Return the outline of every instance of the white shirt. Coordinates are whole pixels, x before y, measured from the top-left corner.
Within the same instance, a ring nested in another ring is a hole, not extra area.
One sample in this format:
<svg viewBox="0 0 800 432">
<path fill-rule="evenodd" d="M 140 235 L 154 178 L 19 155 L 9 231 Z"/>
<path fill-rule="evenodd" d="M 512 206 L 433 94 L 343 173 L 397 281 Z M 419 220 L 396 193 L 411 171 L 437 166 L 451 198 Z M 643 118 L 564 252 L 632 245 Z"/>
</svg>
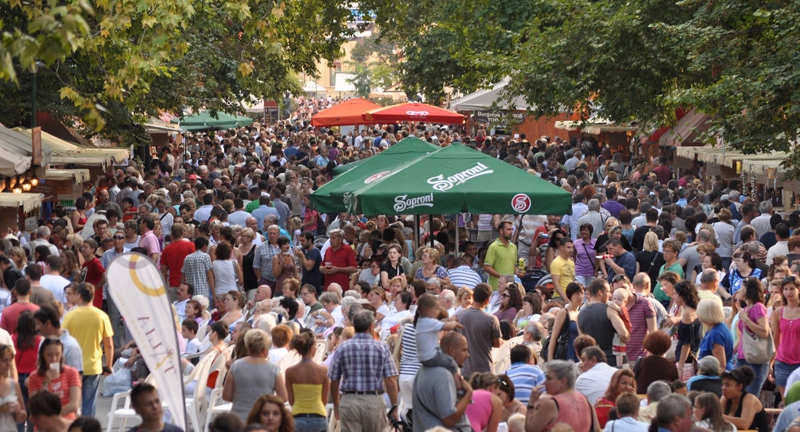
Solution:
<svg viewBox="0 0 800 432">
<path fill-rule="evenodd" d="M 269 359 L 270 363 L 277 365 L 280 360 L 285 357 L 286 354 L 288 354 L 288 349 L 285 347 L 281 348 L 276 348 L 269 350 Z"/>
<path fill-rule="evenodd" d="M 757 239 L 760 239 L 763 235 L 771 230 L 771 226 L 770 221 L 772 215 L 768 213 L 764 213 L 757 217 L 752 220 L 750 224 L 756 231 Z"/>
<path fill-rule="evenodd" d="M 604 432 L 648 432 L 649 424 L 642 422 L 636 420 L 630 417 L 626 417 L 618 420 L 612 420 L 607 422 L 605 427 Z"/>
<path fill-rule="evenodd" d="M 55 298 L 64 304 L 66 304 L 66 300 L 64 290 L 65 287 L 70 283 L 69 280 L 59 275 L 52 275 L 46 274 L 41 277 L 40 282 L 41 286 L 47 289 L 52 292 Z"/>
<path fill-rule="evenodd" d="M 184 353 L 188 355 L 193 354 L 195 354 L 201 352 L 201 348 L 202 344 L 196 337 L 187 342 L 185 351 Z"/>
<path fill-rule="evenodd" d="M 613 375 L 618 369 L 614 368 L 606 363 L 599 362 L 588 371 L 582 373 L 577 379 L 575 385 L 575 390 L 585 395 L 593 406 L 598 399 L 604 395 L 609 385 L 611 379 Z"/>
<path fill-rule="evenodd" d="M 779 241 L 769 249 L 765 263 L 766 265 L 771 265 L 775 256 L 779 256 L 780 255 L 785 256 L 789 254 L 788 241 Z"/>
<path fill-rule="evenodd" d="M 187 300 L 173 302 L 173 304 L 176 310 L 176 312 L 181 322 L 186 319 L 185 314 L 186 304 L 187 306 L 189 299 L 185 299 Z"/>
</svg>

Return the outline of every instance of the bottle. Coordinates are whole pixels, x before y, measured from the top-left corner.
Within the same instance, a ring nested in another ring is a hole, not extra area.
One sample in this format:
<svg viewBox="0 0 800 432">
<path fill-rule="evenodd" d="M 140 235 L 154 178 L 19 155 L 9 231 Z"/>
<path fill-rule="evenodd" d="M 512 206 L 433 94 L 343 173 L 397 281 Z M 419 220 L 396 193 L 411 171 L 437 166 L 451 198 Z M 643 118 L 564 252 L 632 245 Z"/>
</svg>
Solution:
<svg viewBox="0 0 800 432">
<path fill-rule="evenodd" d="M 518 262 L 518 266 L 519 272 L 524 273 L 525 271 L 525 261 L 523 258 L 519 258 Z"/>
</svg>

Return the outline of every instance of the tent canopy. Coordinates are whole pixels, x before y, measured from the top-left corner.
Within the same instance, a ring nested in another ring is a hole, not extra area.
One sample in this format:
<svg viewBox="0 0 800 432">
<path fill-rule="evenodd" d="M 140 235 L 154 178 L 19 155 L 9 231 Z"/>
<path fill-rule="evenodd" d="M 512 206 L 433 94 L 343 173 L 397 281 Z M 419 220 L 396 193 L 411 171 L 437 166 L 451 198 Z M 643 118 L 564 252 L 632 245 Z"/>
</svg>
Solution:
<svg viewBox="0 0 800 432">
<path fill-rule="evenodd" d="M 304 92 L 309 93 L 323 93 L 327 91 L 325 87 L 320 85 L 313 81 L 308 81 L 310 82 L 305 83 L 303 89 Z"/>
<path fill-rule="evenodd" d="M 91 179 L 90 171 L 87 169 L 47 169 L 45 175 L 45 180 L 64 181 L 64 180 L 73 181 L 76 183 L 82 183 Z"/>
<path fill-rule="evenodd" d="M 347 210 L 343 198 L 345 193 L 355 190 L 380 178 L 387 175 L 410 160 L 415 160 L 420 157 L 432 153 L 440 148 L 415 137 L 410 137 L 402 140 L 379 154 L 367 159 L 338 176 L 315 191 L 310 197 L 320 212 L 343 212 Z"/>
<path fill-rule="evenodd" d="M 54 163 L 63 157 L 72 159 L 79 158 L 104 159 L 108 165 L 113 160 L 120 162 L 130 157 L 128 148 L 114 148 L 85 147 L 74 144 L 50 134 L 46 132 L 42 131 L 41 135 L 42 143 L 51 148 L 53 156 L 52 162 Z M 13 129 L 29 137 L 31 136 L 31 130 L 23 128 Z M 79 164 L 81 162 L 73 162 Z"/>
<path fill-rule="evenodd" d="M 351 192 L 344 199 L 350 213 L 377 214 L 452 214 L 466 212 L 477 214 L 516 214 L 561 215 L 571 213 L 572 194 L 527 172 L 458 143 L 454 143 L 433 153 L 409 162 L 382 177 Z"/>
<path fill-rule="evenodd" d="M 507 77 L 501 81 L 495 84 L 489 89 L 480 90 L 453 101 L 450 106 L 453 111 L 476 111 L 496 109 L 502 110 L 521 111 L 525 111 L 532 107 L 526 102 L 522 96 L 518 96 L 509 101 L 505 93 L 507 87 L 510 81 Z"/>
<path fill-rule="evenodd" d="M 220 112 L 216 112 L 216 117 L 209 111 L 202 111 L 196 114 L 179 118 L 172 119 L 171 123 L 179 124 L 182 129 L 189 131 L 199 131 L 217 129 L 229 129 L 243 126 L 247 126 L 253 123 L 253 118 Z"/>
<path fill-rule="evenodd" d="M 0 174 L 7 176 L 11 176 L 24 173 L 32 166 L 32 141 L 29 134 L 27 135 L 0 125 L 0 160 Z M 42 140 L 42 147 L 43 159 L 40 165 L 45 166 L 51 161 L 53 153 L 49 145 Z"/>
<path fill-rule="evenodd" d="M 363 124 L 374 124 L 374 122 L 366 121 L 361 117 L 363 113 L 380 107 L 381 106 L 363 98 L 355 98 L 343 102 L 321 111 L 312 116 L 311 122 L 314 127 L 324 127 Z"/>
<path fill-rule="evenodd" d="M 12 193 L 0 193 L 0 207 L 22 208 L 23 212 L 27 213 L 37 208 L 41 207 L 41 195 L 37 193 L 22 193 L 18 194 Z"/>
<path fill-rule="evenodd" d="M 460 114 L 444 109 L 430 105 L 412 102 L 380 108 L 365 112 L 362 116 L 363 119 L 375 122 L 384 123 L 407 121 L 417 121 L 450 124 L 462 124 L 464 121 L 464 116 Z"/>
</svg>

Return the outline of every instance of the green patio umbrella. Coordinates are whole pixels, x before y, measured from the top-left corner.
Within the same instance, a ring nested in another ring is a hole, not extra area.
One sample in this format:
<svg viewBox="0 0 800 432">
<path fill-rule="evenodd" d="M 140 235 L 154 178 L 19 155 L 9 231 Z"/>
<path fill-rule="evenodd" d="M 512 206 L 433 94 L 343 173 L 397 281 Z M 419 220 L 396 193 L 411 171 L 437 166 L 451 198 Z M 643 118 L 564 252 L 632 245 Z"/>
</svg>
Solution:
<svg viewBox="0 0 800 432">
<path fill-rule="evenodd" d="M 342 174 L 335 176 L 333 180 L 324 185 L 311 194 L 311 199 L 319 212 L 343 212 L 348 210 L 342 199 L 346 193 L 373 182 L 389 174 L 409 161 L 431 153 L 439 149 L 439 147 L 414 137 L 404 139 L 380 153 L 365 160 Z"/>
<path fill-rule="evenodd" d="M 349 212 L 362 214 L 454 214 L 464 212 L 476 214 L 522 214 L 557 215 L 570 214 L 572 197 L 570 193 L 525 171 L 460 144 L 456 143 L 413 161 L 377 180 L 347 194 L 345 198 Z"/>
<path fill-rule="evenodd" d="M 362 159 L 357 161 L 349 163 L 342 165 L 336 166 L 333 171 L 335 175 L 339 175 L 344 173 L 360 165 L 370 159 Z"/>
<path fill-rule="evenodd" d="M 210 111 L 202 111 L 196 114 L 174 119 L 170 122 L 179 124 L 183 129 L 191 131 L 196 131 L 214 129 L 227 129 L 250 125 L 254 120 L 248 117 L 229 114 L 222 112 L 217 112 L 216 117 L 212 115 Z"/>
</svg>

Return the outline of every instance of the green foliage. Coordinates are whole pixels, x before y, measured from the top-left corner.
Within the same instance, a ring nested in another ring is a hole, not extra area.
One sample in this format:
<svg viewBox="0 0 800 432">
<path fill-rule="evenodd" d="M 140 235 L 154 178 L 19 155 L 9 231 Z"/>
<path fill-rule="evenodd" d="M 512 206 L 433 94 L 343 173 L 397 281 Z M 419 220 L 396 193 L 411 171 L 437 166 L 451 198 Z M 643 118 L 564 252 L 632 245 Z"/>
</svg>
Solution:
<svg viewBox="0 0 800 432">
<path fill-rule="evenodd" d="M 355 86 L 356 92 L 360 97 L 367 98 L 371 92 L 372 82 L 372 74 L 369 67 L 364 64 L 354 64 L 353 78 L 346 81 Z"/>
<path fill-rule="evenodd" d="M 39 60 L 46 65 L 39 68 L 38 109 L 55 113 L 62 121 L 78 116 L 94 130 L 114 139 L 127 138 L 136 142 L 141 128 L 132 127 L 162 110 L 179 112 L 186 107 L 236 111 L 240 101 L 251 98 L 278 98 L 286 90 L 299 91 L 295 73 L 316 74 L 316 63 L 321 60 L 331 62 L 341 56 L 341 45 L 354 31 L 347 26 L 351 14 L 346 4 L 321 0 L 172 0 L 168 2 L 153 0 L 67 0 L 66 4 L 45 0 L 24 3 L 17 0 L 0 0 L 3 39 L 0 45 L 0 81 L 0 98 L 17 105 L 30 107 L 30 92 L 25 90 L 30 74 L 26 71 Z M 6 107 L 0 108 L 0 120 L 7 124 L 15 125 L 30 117 L 30 113 Z"/>
</svg>

